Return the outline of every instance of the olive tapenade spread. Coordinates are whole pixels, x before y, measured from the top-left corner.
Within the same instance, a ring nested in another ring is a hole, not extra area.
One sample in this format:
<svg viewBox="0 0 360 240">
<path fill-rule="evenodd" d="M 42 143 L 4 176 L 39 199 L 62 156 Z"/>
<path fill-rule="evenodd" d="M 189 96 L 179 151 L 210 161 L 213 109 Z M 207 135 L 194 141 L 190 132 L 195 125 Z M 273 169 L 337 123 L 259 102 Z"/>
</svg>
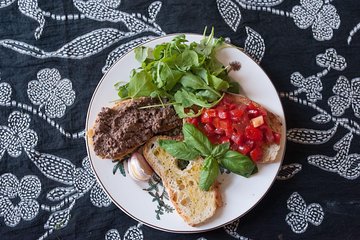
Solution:
<svg viewBox="0 0 360 240">
<path fill-rule="evenodd" d="M 152 137 L 159 134 L 181 126 L 182 125 L 182 121 L 177 115 L 172 106 L 158 107 L 154 107 L 141 109 L 141 107 L 159 104 L 159 100 L 152 98 L 146 97 L 133 100 L 126 100 L 121 102 L 112 108 L 104 107 L 97 117 L 93 130 L 93 134 L 92 138 L 95 152 L 99 157 L 114 159 L 118 159 L 122 157 L 143 144 Z"/>
</svg>

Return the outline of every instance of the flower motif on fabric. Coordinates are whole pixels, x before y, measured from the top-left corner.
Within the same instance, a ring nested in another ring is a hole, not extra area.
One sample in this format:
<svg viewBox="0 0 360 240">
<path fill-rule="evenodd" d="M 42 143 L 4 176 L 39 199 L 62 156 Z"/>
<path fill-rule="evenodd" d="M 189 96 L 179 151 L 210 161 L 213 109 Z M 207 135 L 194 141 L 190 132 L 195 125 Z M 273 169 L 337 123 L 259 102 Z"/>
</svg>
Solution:
<svg viewBox="0 0 360 240">
<path fill-rule="evenodd" d="M 4 217 L 4 224 L 10 227 L 15 227 L 22 220 L 29 221 L 35 218 L 39 211 L 39 204 L 36 199 L 37 199 L 41 191 L 41 183 L 37 176 L 32 175 L 28 175 L 24 177 L 19 181 L 16 176 L 10 173 L 6 173 L 0 176 L 0 217 Z M 19 197 L 20 201 L 16 200 L 17 197 Z M 11 201 L 17 202 L 19 203 L 15 204 Z"/>
<path fill-rule="evenodd" d="M 300 0 L 300 5 L 294 6 L 292 10 L 294 22 L 298 27 L 302 29 L 306 29 L 312 25 L 312 29 L 313 35 L 316 40 L 322 41 L 331 39 L 333 35 L 333 29 L 338 29 L 340 25 L 340 18 L 335 7 L 328 3 L 324 3 L 323 0 Z"/>
<path fill-rule="evenodd" d="M 38 138 L 36 132 L 30 129 L 29 128 L 31 119 L 28 114 L 21 113 L 16 110 L 9 115 L 8 120 L 8 126 L 0 126 L 0 160 L 5 152 L 6 151 L 12 157 L 18 157 L 22 154 L 22 149 L 28 150 L 32 149 L 36 146 Z"/>
<path fill-rule="evenodd" d="M 54 68 L 52 69 L 45 68 L 39 71 L 37 75 L 38 80 L 33 80 L 28 83 L 28 88 L 27 92 L 30 100 L 34 105 L 38 105 L 45 108 L 45 113 L 48 117 L 53 118 L 57 117 L 58 118 L 62 117 L 65 113 L 66 107 L 72 105 L 75 99 L 75 92 L 72 88 L 72 82 L 68 79 L 61 79 L 61 76 L 58 70 Z"/>
<path fill-rule="evenodd" d="M 331 68 L 338 71 L 343 71 L 347 66 L 347 64 L 345 58 L 340 55 L 338 55 L 335 49 L 331 48 L 330 48 L 326 50 L 324 54 L 318 54 L 316 57 L 316 61 L 319 66 L 327 68 Z"/>
<path fill-rule="evenodd" d="M 333 96 L 328 99 L 328 103 L 331 109 L 332 114 L 335 116 L 340 116 L 344 114 L 345 110 L 351 106 L 353 110 L 356 117 L 360 118 L 360 78 L 356 78 L 351 80 L 351 84 L 345 76 L 340 76 L 337 81 L 333 88 L 333 92 L 336 96 Z"/>
<path fill-rule="evenodd" d="M 0 85 L 0 105 L 4 105 L 8 103 L 10 103 L 12 90 L 10 85 L 9 84 L 5 82 L 1 82 Z"/>
<path fill-rule="evenodd" d="M 298 72 L 294 72 L 290 77 L 290 81 L 294 86 L 298 87 L 297 93 L 304 92 L 306 93 L 306 96 L 309 101 L 315 102 L 322 99 L 322 95 L 320 92 L 322 91 L 323 87 L 322 88 L 322 83 L 319 77 L 313 75 L 309 77 L 305 78 Z"/>
<path fill-rule="evenodd" d="M 322 207 L 317 203 L 312 203 L 307 206 L 303 198 L 296 192 L 294 192 L 287 201 L 287 208 L 292 211 L 287 214 L 285 219 L 287 223 L 291 228 L 294 233 L 304 233 L 308 227 L 308 223 L 312 223 L 313 225 L 318 226 L 322 223 L 324 217 L 324 213 Z"/>
<path fill-rule="evenodd" d="M 138 224 L 127 229 L 127 230 L 124 235 L 123 240 L 143 240 L 144 238 L 142 230 L 140 229 L 142 225 L 143 224 L 139 223 Z M 120 240 L 122 239 L 117 229 L 110 229 L 105 235 L 105 240 Z"/>
</svg>

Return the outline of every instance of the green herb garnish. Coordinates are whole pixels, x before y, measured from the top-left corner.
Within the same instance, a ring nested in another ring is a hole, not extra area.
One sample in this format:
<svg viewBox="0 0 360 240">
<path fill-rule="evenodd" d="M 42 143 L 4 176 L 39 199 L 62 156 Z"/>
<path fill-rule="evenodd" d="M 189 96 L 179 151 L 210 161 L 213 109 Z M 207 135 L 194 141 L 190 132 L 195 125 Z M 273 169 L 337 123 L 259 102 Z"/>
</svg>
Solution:
<svg viewBox="0 0 360 240">
<path fill-rule="evenodd" d="M 184 141 L 166 140 L 159 140 L 160 147 L 176 158 L 184 160 L 192 160 L 199 156 L 201 156 L 205 158 L 200 177 L 199 185 L 201 189 L 207 191 L 212 185 L 216 179 L 219 173 L 219 165 L 234 173 L 245 177 L 249 177 L 256 170 L 256 166 L 250 158 L 235 151 L 229 150 L 229 143 L 226 143 L 214 146 L 203 133 L 191 124 L 185 123 L 183 126 Z"/>
<path fill-rule="evenodd" d="M 224 42 L 222 38 L 214 39 L 214 28 L 208 37 L 205 29 L 203 39 L 198 43 L 194 42 L 190 43 L 185 39 L 185 35 L 176 36 L 171 42 L 161 44 L 151 48 L 142 46 L 135 49 L 135 59 L 141 63 L 141 67 L 131 71 L 129 83 L 124 85 L 116 84 L 119 97 L 122 99 L 144 97 L 151 97 L 166 98 L 174 107 L 180 118 L 193 117 L 199 114 L 199 112 L 194 112 L 193 107 L 198 105 L 198 109 L 203 108 L 209 108 L 217 104 L 223 96 L 222 92 L 227 90 L 230 86 L 229 80 L 227 74 L 227 68 L 217 61 L 215 57 L 216 50 L 222 46 Z"/>
</svg>

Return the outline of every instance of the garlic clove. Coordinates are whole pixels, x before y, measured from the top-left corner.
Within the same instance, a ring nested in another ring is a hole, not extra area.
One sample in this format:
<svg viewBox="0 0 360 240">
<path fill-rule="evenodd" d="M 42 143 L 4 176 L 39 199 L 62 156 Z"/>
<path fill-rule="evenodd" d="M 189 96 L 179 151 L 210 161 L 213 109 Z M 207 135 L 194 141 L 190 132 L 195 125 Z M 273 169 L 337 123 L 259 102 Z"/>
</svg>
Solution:
<svg viewBox="0 0 360 240">
<path fill-rule="evenodd" d="M 140 153 L 136 152 L 134 153 L 133 153 L 128 161 L 128 168 L 129 174 L 134 180 L 139 181 L 146 181 L 150 179 L 152 175 L 153 171 L 144 158 Z"/>
</svg>

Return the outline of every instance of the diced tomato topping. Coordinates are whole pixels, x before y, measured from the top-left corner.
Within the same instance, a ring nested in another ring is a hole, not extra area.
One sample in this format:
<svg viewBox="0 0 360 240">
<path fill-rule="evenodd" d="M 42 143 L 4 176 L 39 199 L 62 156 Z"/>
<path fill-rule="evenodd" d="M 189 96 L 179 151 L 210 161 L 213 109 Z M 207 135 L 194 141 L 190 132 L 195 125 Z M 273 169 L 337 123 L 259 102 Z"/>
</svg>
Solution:
<svg viewBox="0 0 360 240">
<path fill-rule="evenodd" d="M 262 131 L 258 129 L 253 127 L 252 125 L 248 125 L 245 129 L 245 135 L 248 139 L 256 141 L 261 141 L 263 137 Z"/>
<path fill-rule="evenodd" d="M 205 124 L 204 127 L 204 128 L 206 132 L 207 133 L 211 135 L 212 134 L 214 134 L 215 128 L 212 124 L 208 123 L 209 124 Z"/>
<path fill-rule="evenodd" d="M 197 127 L 199 123 L 199 119 L 197 118 L 189 118 L 188 117 L 187 122 L 192 124 Z"/>
<path fill-rule="evenodd" d="M 249 146 L 245 145 L 241 145 L 237 147 L 239 148 L 237 149 L 241 154 L 246 155 L 251 151 L 251 148 Z"/>
<path fill-rule="evenodd" d="M 251 102 L 248 104 L 234 103 L 230 97 L 225 96 L 219 104 L 212 108 L 203 110 L 201 116 L 196 118 L 189 118 L 184 121 L 194 124 L 198 129 L 208 136 L 209 140 L 214 144 L 219 144 L 229 142 L 232 150 L 237 151 L 245 155 L 250 156 L 253 161 L 258 161 L 262 158 L 264 145 L 273 143 L 280 144 L 280 134 L 272 131 L 272 129 L 268 126 L 266 118 L 267 113 L 265 109 Z"/>
<path fill-rule="evenodd" d="M 249 111 L 248 109 L 248 114 L 250 118 L 255 118 L 259 116 L 260 116 L 260 111 L 257 109 L 250 109 Z"/>
<path fill-rule="evenodd" d="M 264 125 L 261 129 L 262 129 L 265 135 L 266 142 L 269 143 L 273 143 L 275 139 L 273 132 L 269 127 Z"/>
<path fill-rule="evenodd" d="M 206 112 L 202 114 L 201 117 L 201 122 L 205 124 L 206 123 L 211 123 L 212 121 L 212 119 Z"/>
<path fill-rule="evenodd" d="M 230 113 L 228 111 L 221 109 L 222 110 L 218 110 L 218 117 L 221 119 L 228 119 L 230 117 Z"/>
<path fill-rule="evenodd" d="M 230 114 L 233 120 L 237 120 L 241 118 L 244 114 L 245 110 L 246 107 L 242 106 L 244 107 L 238 107 L 230 111 Z"/>
<path fill-rule="evenodd" d="M 215 134 L 220 135 L 224 135 L 225 133 L 226 132 L 222 129 L 218 128 L 217 127 L 214 131 Z"/>
<path fill-rule="evenodd" d="M 214 118 L 212 121 L 212 123 L 215 128 L 219 128 L 219 124 L 220 120 L 219 118 Z"/>
<path fill-rule="evenodd" d="M 263 152 L 261 148 L 259 147 L 258 147 L 254 148 L 254 149 L 250 151 L 250 156 L 253 161 L 258 161 L 262 158 L 263 154 Z"/>
<path fill-rule="evenodd" d="M 207 109 L 206 111 L 205 109 L 205 114 L 206 112 L 208 116 L 211 117 L 216 117 L 217 115 L 217 110 L 215 109 Z"/>
<path fill-rule="evenodd" d="M 230 139 L 227 137 L 226 136 L 222 136 L 219 140 L 219 141 L 222 145 L 222 143 L 228 143 L 226 142 L 230 143 Z"/>
<path fill-rule="evenodd" d="M 238 134 L 234 134 L 231 136 L 231 140 L 236 144 L 239 145 L 243 144 L 244 140 L 244 136 L 240 133 L 236 133 Z"/>
</svg>

